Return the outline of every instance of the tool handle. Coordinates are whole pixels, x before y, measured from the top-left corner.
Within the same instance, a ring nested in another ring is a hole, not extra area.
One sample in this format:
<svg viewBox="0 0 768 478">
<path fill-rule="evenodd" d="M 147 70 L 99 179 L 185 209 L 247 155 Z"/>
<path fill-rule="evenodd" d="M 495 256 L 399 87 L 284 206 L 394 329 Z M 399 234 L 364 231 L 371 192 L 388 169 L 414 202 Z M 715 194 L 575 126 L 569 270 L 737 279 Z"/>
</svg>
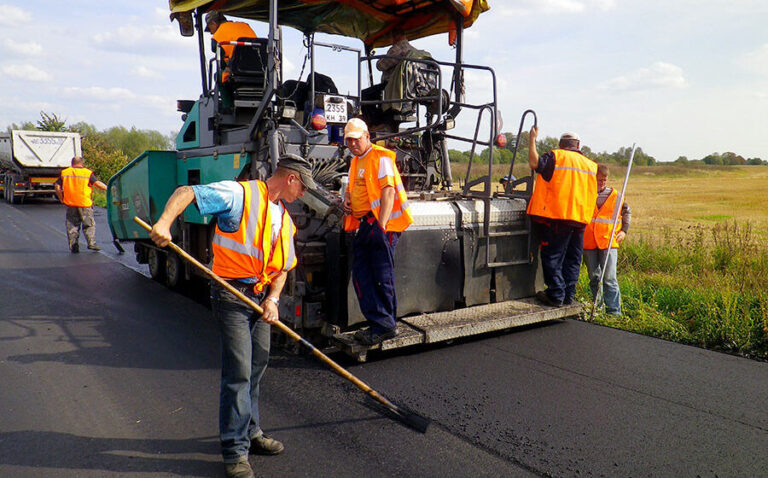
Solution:
<svg viewBox="0 0 768 478">
<path fill-rule="evenodd" d="M 398 409 L 395 405 L 362 381 L 350 373 L 298 334 L 279 320 L 271 323 L 293 339 L 308 347 L 313 354 L 332 368 L 343 377 L 350 381 L 363 391 L 373 398 L 390 408 Z M 263 315 L 263 309 L 253 301 L 220 277 L 199 261 L 171 241 L 168 245 L 172 250 L 191 263 L 224 288 L 257 312 Z M 140 218 L 136 216 L 132 220 L 148 231 L 151 231 L 152 227 Z"/>
</svg>

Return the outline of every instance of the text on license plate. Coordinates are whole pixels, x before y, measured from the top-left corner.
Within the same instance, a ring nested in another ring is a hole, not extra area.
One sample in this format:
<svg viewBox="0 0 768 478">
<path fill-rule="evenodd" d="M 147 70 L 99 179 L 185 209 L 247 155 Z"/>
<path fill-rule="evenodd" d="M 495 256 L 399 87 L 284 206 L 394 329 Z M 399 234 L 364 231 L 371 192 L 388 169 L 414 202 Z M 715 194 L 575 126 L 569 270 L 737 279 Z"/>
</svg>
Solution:
<svg viewBox="0 0 768 478">
<path fill-rule="evenodd" d="M 347 104 L 343 97 L 330 95 L 324 95 L 324 102 L 325 118 L 327 123 L 347 123 Z"/>
</svg>

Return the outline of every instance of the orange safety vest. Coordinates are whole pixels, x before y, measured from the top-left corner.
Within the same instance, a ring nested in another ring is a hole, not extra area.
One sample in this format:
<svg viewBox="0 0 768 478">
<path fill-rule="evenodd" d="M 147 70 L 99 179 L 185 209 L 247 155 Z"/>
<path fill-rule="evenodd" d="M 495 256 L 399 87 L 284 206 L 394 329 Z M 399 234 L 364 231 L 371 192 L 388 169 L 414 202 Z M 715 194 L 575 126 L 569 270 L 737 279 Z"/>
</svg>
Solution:
<svg viewBox="0 0 768 478">
<path fill-rule="evenodd" d="M 578 152 L 560 149 L 552 150 L 555 157 L 555 166 L 551 180 L 547 181 L 538 175 L 528 207 L 527 214 L 551 219 L 575 221 L 587 225 L 591 220 L 595 208 L 597 195 L 597 185 L 596 181 L 597 165 L 592 161 Z"/>
<path fill-rule="evenodd" d="M 225 41 L 236 41 L 241 38 L 257 38 L 257 36 L 250 26 L 246 23 L 242 22 L 234 22 L 228 21 L 221 24 L 211 38 L 218 43 Z M 225 58 L 227 61 L 231 58 L 235 45 L 222 45 L 221 48 L 223 49 Z"/>
<path fill-rule="evenodd" d="M 616 189 L 613 190 L 600 209 L 596 207 L 592 220 L 587 226 L 584 233 L 584 250 L 603 249 L 608 249 L 608 245 L 611 232 L 613 225 L 613 215 L 618 196 Z M 621 214 L 619 208 L 619 213 L 616 231 L 620 231 L 622 226 Z M 612 243 L 611 248 L 619 249 L 619 244 L 614 236 Z"/>
<path fill-rule="evenodd" d="M 391 163 L 391 167 L 394 173 L 396 195 L 395 193 L 393 208 L 386 226 L 386 232 L 401 232 L 408 228 L 413 221 L 405 189 L 395 163 L 395 152 L 374 144 L 368 154 L 368 162 L 363 175 L 365 182 L 371 211 L 378 221 L 380 211 L 382 191 L 379 185 L 379 171 L 386 160 Z M 349 177 L 348 191 L 353 191 L 356 178 L 358 157 L 354 156 L 351 161 Z M 353 231 L 357 229 L 360 221 L 352 216 L 344 216 L 344 231 Z"/>
<path fill-rule="evenodd" d="M 72 207 L 91 207 L 93 203 L 91 198 L 92 188 L 89 183 L 92 171 L 83 167 L 70 167 L 63 170 L 61 174 L 63 194 L 63 203 Z"/>
<path fill-rule="evenodd" d="M 235 232 L 223 232 L 217 224 L 212 242 L 213 254 L 213 272 L 226 279 L 232 279 L 256 277 L 258 281 L 253 288 L 258 293 L 276 277 L 283 272 L 287 272 L 297 265 L 293 238 L 296 233 L 296 229 L 287 211 L 283 210 L 280 236 L 276 242 L 272 243 L 272 215 L 268 202 L 267 186 L 264 182 L 255 180 L 239 182 L 244 190 L 243 212 L 239 227 Z"/>
</svg>

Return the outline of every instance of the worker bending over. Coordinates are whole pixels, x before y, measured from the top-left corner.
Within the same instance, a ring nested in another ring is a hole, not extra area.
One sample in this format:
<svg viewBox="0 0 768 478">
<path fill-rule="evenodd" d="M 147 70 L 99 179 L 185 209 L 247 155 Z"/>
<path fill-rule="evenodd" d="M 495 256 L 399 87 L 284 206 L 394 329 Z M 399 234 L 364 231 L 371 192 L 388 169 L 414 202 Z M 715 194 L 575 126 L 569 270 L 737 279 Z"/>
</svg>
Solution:
<svg viewBox="0 0 768 478">
<path fill-rule="evenodd" d="M 71 161 L 71 167 L 64 169 L 54 185 L 56 195 L 60 201 L 67 206 L 66 217 L 65 221 L 69 248 L 72 253 L 79 253 L 79 232 L 81 227 L 86 238 L 88 250 L 100 251 L 95 238 L 95 223 L 93 210 L 92 191 L 93 187 L 102 190 L 107 190 L 106 185 L 96 178 L 95 174 L 84 166 L 84 159 L 80 157 L 73 157 Z"/>
<path fill-rule="evenodd" d="M 603 264 L 606 264 L 603 282 L 603 298 L 607 314 L 621 315 L 621 300 L 620 291 L 616 275 L 617 269 L 617 254 L 619 245 L 625 240 L 631 218 L 631 212 L 627 203 L 622 200 L 616 231 L 612 241 L 611 236 L 613 225 L 613 214 L 617 207 L 618 193 L 614 188 L 606 187 L 609 169 L 605 164 L 598 165 L 596 180 L 598 191 L 595 210 L 591 222 L 587 225 L 584 235 L 584 248 L 583 255 L 588 274 L 591 292 L 594 298 L 598 293 Z"/>
<path fill-rule="evenodd" d="M 540 240 L 540 255 L 546 290 L 537 292 L 536 297 L 542 303 L 553 306 L 567 305 L 573 302 L 580 269 L 585 227 L 591 221 L 597 197 L 596 175 L 597 165 L 581 153 L 579 136 L 574 133 L 566 133 L 561 136 L 558 148 L 539 157 L 535 146 L 538 130 L 535 126 L 530 130 L 529 143 L 529 166 L 537 175 L 533 192 L 527 209 Z"/>
<path fill-rule="evenodd" d="M 352 278 L 362 313 L 371 325 L 356 332 L 355 339 L 366 345 L 374 345 L 397 335 L 396 322 L 396 299 L 394 279 L 394 252 L 401 233 L 413 222 L 404 187 L 395 163 L 395 153 L 385 148 L 372 144 L 366 123 L 358 118 L 352 118 L 345 127 L 344 136 L 346 146 L 354 156 L 351 161 L 348 186 L 344 200 L 345 215 L 343 228 L 347 231 L 357 231 L 353 243 L 353 263 Z"/>
<path fill-rule="evenodd" d="M 259 424 L 259 383 L 268 363 L 270 344 L 270 325 L 278 320 L 278 303 L 288 273 L 297 263 L 294 244 L 296 229 L 282 202 L 291 202 L 303 196 L 306 189 L 315 187 L 309 162 L 295 155 L 285 155 L 280 158 L 276 172 L 265 181 L 224 181 L 203 185 L 179 187 L 169 199 L 161 216 L 152 229 L 149 237 L 160 247 L 165 247 L 171 240 L 170 229 L 176 218 L 193 202 L 201 214 L 215 216 L 217 223 L 212 243 L 213 259 L 212 271 L 263 307 L 261 317 L 231 293 L 216 283 L 212 283 L 211 297 L 212 311 L 221 333 L 222 365 L 219 420 L 221 449 L 228 477 L 254 477 L 248 458 L 248 452 L 271 455 L 284 451 L 281 443 L 264 435 Z"/>
</svg>

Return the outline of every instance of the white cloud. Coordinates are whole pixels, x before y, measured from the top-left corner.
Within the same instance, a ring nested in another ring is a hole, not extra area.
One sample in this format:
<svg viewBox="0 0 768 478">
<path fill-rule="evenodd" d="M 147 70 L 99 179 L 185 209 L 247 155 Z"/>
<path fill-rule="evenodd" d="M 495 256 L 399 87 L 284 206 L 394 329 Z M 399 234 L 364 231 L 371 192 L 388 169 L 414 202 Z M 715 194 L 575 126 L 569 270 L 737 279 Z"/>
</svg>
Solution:
<svg viewBox="0 0 768 478">
<path fill-rule="evenodd" d="M 15 26 L 19 23 L 27 23 L 31 18 L 31 14 L 23 9 L 17 7 L 6 5 L 0 5 L 0 25 L 9 26 Z"/>
<path fill-rule="evenodd" d="M 736 58 L 736 63 L 747 70 L 768 76 L 768 43 L 761 46 L 761 47 L 754 51 L 742 54 Z"/>
<path fill-rule="evenodd" d="M 29 42 L 23 43 L 14 41 L 10 39 L 5 39 L 4 43 L 5 49 L 11 52 L 19 55 L 30 56 L 35 56 L 41 54 L 43 49 L 41 45 L 37 43 L 33 42 Z"/>
<path fill-rule="evenodd" d="M 684 76 L 682 68 L 672 64 L 663 62 L 657 62 L 648 68 L 641 68 L 626 75 L 619 76 L 609 80 L 600 86 L 601 89 L 620 91 L 633 91 L 654 89 L 683 88 L 688 86 L 687 82 Z"/>
<path fill-rule="evenodd" d="M 156 51 L 168 45 L 188 45 L 187 39 L 179 35 L 176 29 L 169 26 L 149 25 L 145 27 L 141 26 L 123 26 L 111 31 L 94 35 L 93 39 L 96 44 L 101 47 L 123 51 L 129 51 L 139 53 L 144 53 Z"/>
<path fill-rule="evenodd" d="M 108 106 L 117 110 L 124 104 L 133 108 L 137 105 L 144 107 L 150 107 L 159 109 L 163 111 L 175 110 L 176 99 L 155 95 L 139 95 L 128 89 L 119 87 L 107 88 L 93 86 L 91 87 L 67 87 L 59 89 L 60 94 L 66 98 L 108 104 Z"/>
<path fill-rule="evenodd" d="M 2 68 L 3 74 L 10 77 L 35 82 L 45 82 L 53 80 L 50 74 L 38 68 L 31 65 L 7 65 Z"/>
<path fill-rule="evenodd" d="M 514 6 L 504 6 L 500 7 L 500 14 L 506 16 L 513 16 L 537 14 L 578 14 L 596 10 L 605 11 L 613 9 L 616 5 L 616 0 L 525 0 L 516 2 Z"/>
<path fill-rule="evenodd" d="M 163 77 L 155 71 L 143 65 L 139 65 L 131 71 L 132 75 L 143 78 L 150 78 L 159 79 Z"/>
</svg>

